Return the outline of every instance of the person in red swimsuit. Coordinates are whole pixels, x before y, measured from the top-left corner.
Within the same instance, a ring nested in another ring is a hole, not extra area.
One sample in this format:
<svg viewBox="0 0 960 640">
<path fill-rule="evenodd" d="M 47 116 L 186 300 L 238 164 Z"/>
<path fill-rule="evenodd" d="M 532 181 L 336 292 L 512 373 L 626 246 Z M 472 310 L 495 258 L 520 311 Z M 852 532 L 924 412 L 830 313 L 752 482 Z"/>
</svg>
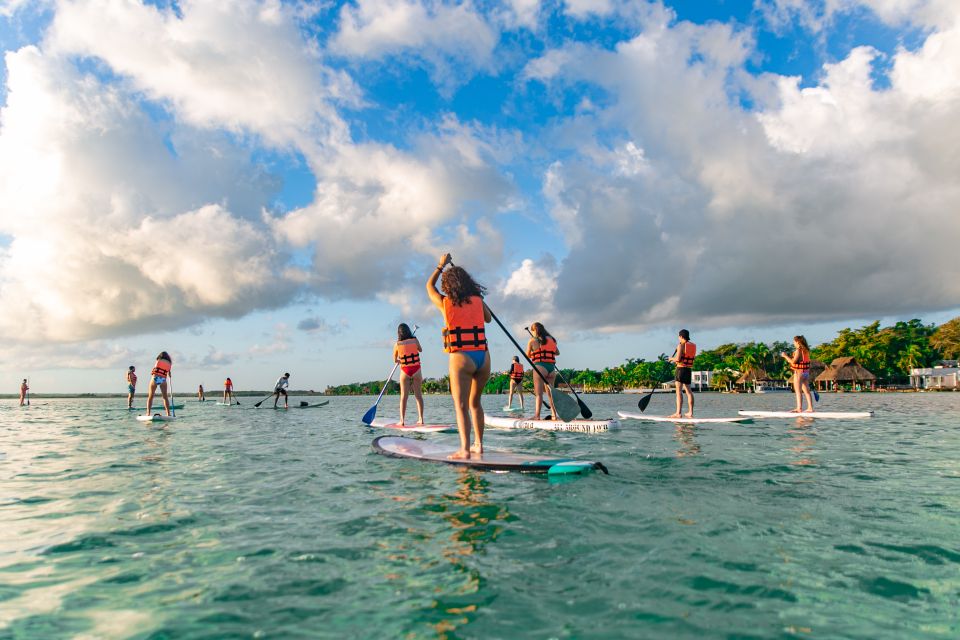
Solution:
<svg viewBox="0 0 960 640">
<path fill-rule="evenodd" d="M 393 357 L 395 362 L 399 363 L 401 371 L 400 382 L 400 425 L 405 424 L 405 417 L 407 402 L 410 392 L 414 394 L 418 411 L 418 419 L 417 424 L 424 424 L 424 412 L 422 391 L 423 375 L 422 377 L 420 355 L 422 347 L 418 340 L 412 333 L 407 324 L 401 323 L 397 328 L 398 339 L 394 347 Z"/>
</svg>

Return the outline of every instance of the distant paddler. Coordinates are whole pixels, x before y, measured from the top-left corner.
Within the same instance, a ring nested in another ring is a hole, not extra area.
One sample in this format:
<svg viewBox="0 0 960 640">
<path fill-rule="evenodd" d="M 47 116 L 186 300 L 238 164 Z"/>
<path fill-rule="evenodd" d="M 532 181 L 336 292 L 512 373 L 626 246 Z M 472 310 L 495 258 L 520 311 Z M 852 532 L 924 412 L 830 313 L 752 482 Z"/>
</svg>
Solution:
<svg viewBox="0 0 960 640">
<path fill-rule="evenodd" d="M 675 385 L 676 391 L 676 412 L 668 417 L 677 418 L 684 417 L 693 418 L 694 404 L 694 399 L 690 385 L 692 381 L 692 369 L 696 354 L 696 344 L 690 341 L 690 335 L 688 329 L 681 329 L 678 334 L 679 342 L 673 356 L 669 358 L 670 362 L 676 363 Z M 687 414 L 682 414 L 682 394 L 686 394 L 688 401 L 688 410 Z"/>
<path fill-rule="evenodd" d="M 198 402 L 205 402 L 205 392 L 202 384 L 201 384 L 199 385 L 198 386 L 198 390 L 197 394 L 198 398 Z"/>
<path fill-rule="evenodd" d="M 223 400 L 223 404 L 233 404 L 235 398 L 233 392 L 233 383 L 230 377 L 227 377 L 224 383 Z"/>
<path fill-rule="evenodd" d="M 491 363 L 485 335 L 485 323 L 491 321 L 492 317 L 482 300 L 486 289 L 480 285 L 461 267 L 452 265 L 451 255 L 447 253 L 442 256 L 426 283 L 426 290 L 432 302 L 442 312 L 444 321 L 443 338 L 444 349 L 449 353 L 449 370 L 450 388 L 457 419 L 460 444 L 458 451 L 451 455 L 450 459 L 468 459 L 473 454 L 480 455 L 483 451 L 484 414 L 481 403 L 483 389 L 490 375 Z M 443 295 L 437 289 L 436 284 L 440 276 Z M 475 440 L 471 446 L 471 429 Z"/>
<path fill-rule="evenodd" d="M 128 387 L 128 409 L 133 409 L 133 403 L 135 395 L 137 382 L 137 376 L 135 372 L 135 365 L 130 365 L 126 374 L 126 380 Z"/>
<path fill-rule="evenodd" d="M 165 411 L 167 416 L 171 416 L 170 406 L 170 402 L 168 398 L 168 382 L 172 372 L 172 360 L 170 356 L 166 351 L 162 351 L 157 357 L 155 366 L 152 370 L 148 391 L 146 409 L 146 416 L 152 415 L 152 406 L 155 393 L 158 386 L 160 390 Z"/>
<path fill-rule="evenodd" d="M 519 398 L 520 410 L 524 409 L 523 387 L 522 384 L 524 373 L 523 365 L 519 361 L 519 357 L 514 355 L 508 374 L 510 382 L 508 400 L 508 408 L 512 408 L 513 404 L 513 399 L 515 392 Z"/>
<path fill-rule="evenodd" d="M 25 378 L 22 382 L 20 387 L 19 402 L 19 406 L 30 405 L 27 397 L 29 390 L 28 380 Z"/>
<path fill-rule="evenodd" d="M 527 346 L 527 355 L 543 376 L 533 375 L 535 403 L 534 420 L 540 420 L 542 408 L 544 391 L 548 394 L 550 406 L 554 407 L 554 400 L 552 390 L 556 383 L 557 371 L 556 361 L 559 351 L 556 339 L 550 334 L 540 322 L 534 322 L 530 328 L 531 338 Z M 557 415 L 552 415 L 550 419 L 559 419 Z M 548 384 L 543 384 L 545 379 Z"/>
<path fill-rule="evenodd" d="M 802 398 L 805 397 L 807 402 L 807 412 L 814 412 L 813 401 L 809 382 L 811 357 L 808 343 L 804 336 L 800 335 L 793 338 L 795 350 L 791 356 L 784 352 L 780 354 L 790 365 L 793 375 L 793 379 L 796 401 L 796 408 L 790 411 L 797 413 L 802 413 Z"/>
<path fill-rule="evenodd" d="M 398 324 L 397 333 L 398 339 L 394 346 L 393 355 L 394 362 L 398 363 L 401 371 L 400 380 L 400 425 L 405 425 L 405 415 L 409 393 L 413 392 L 417 406 L 418 414 L 417 424 L 424 425 L 424 408 L 422 392 L 423 378 L 421 368 L 421 357 L 422 347 L 418 340 L 412 333 L 407 323 Z"/>
<path fill-rule="evenodd" d="M 287 388 L 289 384 L 290 373 L 287 372 L 280 376 L 275 384 L 273 395 L 274 399 L 274 408 L 276 408 L 280 397 L 282 395 L 284 399 L 284 408 L 288 408 L 288 395 Z"/>
</svg>

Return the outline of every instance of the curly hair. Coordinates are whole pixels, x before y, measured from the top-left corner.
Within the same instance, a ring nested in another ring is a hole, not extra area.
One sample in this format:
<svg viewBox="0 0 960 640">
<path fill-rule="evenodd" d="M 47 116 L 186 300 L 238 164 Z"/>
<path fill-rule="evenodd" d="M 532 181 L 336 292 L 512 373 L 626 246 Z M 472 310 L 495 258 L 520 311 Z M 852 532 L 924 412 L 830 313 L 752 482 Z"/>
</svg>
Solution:
<svg viewBox="0 0 960 640">
<path fill-rule="evenodd" d="M 478 296 L 482 298 L 486 292 L 486 288 L 474 281 L 472 277 L 461 267 L 457 266 L 453 266 L 442 273 L 441 288 L 444 294 L 449 297 L 455 306 L 462 306 L 467 299 L 474 296 Z"/>
</svg>

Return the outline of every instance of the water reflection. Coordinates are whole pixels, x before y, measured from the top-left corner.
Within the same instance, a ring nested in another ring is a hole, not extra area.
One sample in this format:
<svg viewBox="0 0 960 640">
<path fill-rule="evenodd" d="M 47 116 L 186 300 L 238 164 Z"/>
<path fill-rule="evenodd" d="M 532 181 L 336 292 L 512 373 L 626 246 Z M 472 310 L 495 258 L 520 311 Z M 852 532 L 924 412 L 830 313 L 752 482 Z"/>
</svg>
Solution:
<svg viewBox="0 0 960 640">
<path fill-rule="evenodd" d="M 695 425 L 685 424 L 680 424 L 676 426 L 674 436 L 677 441 L 679 446 L 676 454 L 678 458 L 695 456 L 701 454 L 701 448 L 695 437 L 696 433 L 696 429 Z"/>
<path fill-rule="evenodd" d="M 792 460 L 789 464 L 801 466 L 817 465 L 817 461 L 807 454 L 813 449 L 816 444 L 816 431 L 814 427 L 814 422 L 812 419 L 798 418 L 794 426 L 786 432 L 791 436 L 789 450 L 798 456 L 796 460 Z"/>
</svg>

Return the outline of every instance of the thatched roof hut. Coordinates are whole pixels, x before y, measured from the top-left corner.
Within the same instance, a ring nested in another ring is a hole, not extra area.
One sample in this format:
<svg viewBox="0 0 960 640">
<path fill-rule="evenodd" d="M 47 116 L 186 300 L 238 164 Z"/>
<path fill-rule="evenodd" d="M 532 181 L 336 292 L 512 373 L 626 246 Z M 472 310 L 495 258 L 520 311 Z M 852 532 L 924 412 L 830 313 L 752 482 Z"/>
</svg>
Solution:
<svg viewBox="0 0 960 640">
<path fill-rule="evenodd" d="M 744 372 L 736 381 L 736 384 L 741 385 L 750 384 L 754 382 L 762 382 L 771 380 L 769 374 L 761 368 L 755 367 L 751 367 Z"/>
<path fill-rule="evenodd" d="M 841 357 L 835 359 L 822 373 L 814 379 L 818 382 L 875 382 L 876 376 L 858 363 L 854 357 Z"/>
<path fill-rule="evenodd" d="M 810 378 L 815 381 L 827 368 L 826 364 L 822 362 L 817 360 L 811 359 L 810 364 Z"/>
</svg>

